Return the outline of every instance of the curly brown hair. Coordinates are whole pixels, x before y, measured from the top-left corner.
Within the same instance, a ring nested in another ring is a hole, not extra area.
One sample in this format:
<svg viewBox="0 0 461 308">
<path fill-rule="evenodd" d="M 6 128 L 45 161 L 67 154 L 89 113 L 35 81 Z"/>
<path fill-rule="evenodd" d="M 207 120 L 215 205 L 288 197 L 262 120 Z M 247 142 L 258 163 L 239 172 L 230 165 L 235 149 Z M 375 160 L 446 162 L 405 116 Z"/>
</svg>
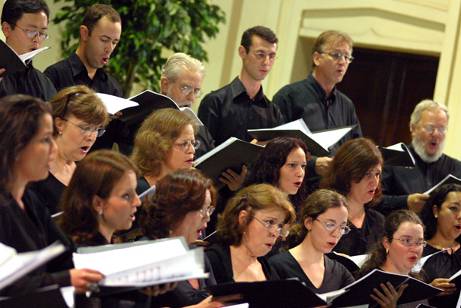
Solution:
<svg viewBox="0 0 461 308">
<path fill-rule="evenodd" d="M 348 141 L 341 146 L 336 153 L 331 163 L 331 165 L 327 174 L 322 180 L 320 186 L 323 188 L 329 188 L 337 191 L 346 196 L 350 193 L 351 185 L 354 182 L 358 184 L 370 169 L 377 165 L 383 166 L 383 159 L 381 153 L 373 142 L 367 138 L 356 138 Z M 376 202 L 381 196 L 381 181 L 373 198 L 372 203 Z"/>
<path fill-rule="evenodd" d="M 175 229 L 189 212 L 201 210 L 205 201 L 206 191 L 210 191 L 212 201 L 211 206 L 215 207 L 216 201 L 216 192 L 210 179 L 206 177 L 199 171 L 195 169 L 186 169 L 182 170 L 178 170 L 162 178 L 157 184 L 155 194 L 148 196 L 143 202 L 140 222 L 144 236 L 153 239 L 164 238 L 169 236 L 170 230 Z"/>
<path fill-rule="evenodd" d="M 185 114 L 178 110 L 168 108 L 157 110 L 153 113 L 143 122 L 136 135 L 134 143 L 134 147 L 131 158 L 140 170 L 143 175 L 159 176 L 162 170 L 162 167 L 168 156 L 176 139 L 180 136 L 182 131 L 187 125 L 191 125 L 194 130 L 194 134 L 198 131 L 194 120 Z"/>
<path fill-rule="evenodd" d="M 288 199 L 288 196 L 272 185 L 266 184 L 255 184 L 242 189 L 232 198 L 228 202 L 223 213 L 218 217 L 217 233 L 221 242 L 226 245 L 240 245 L 242 239 L 243 233 L 251 222 L 255 212 L 259 210 L 272 209 L 278 209 L 285 214 L 284 224 L 290 225 L 294 222 L 296 217 L 294 207 Z M 248 211 L 251 218 L 247 220 L 244 225 L 239 223 L 239 215 L 242 210 Z"/>
<path fill-rule="evenodd" d="M 123 154 L 110 150 L 99 150 L 91 153 L 79 163 L 75 171 L 67 188 L 64 192 L 60 202 L 60 206 L 63 211 L 60 222 L 61 229 L 77 244 L 87 242 L 96 236 L 98 232 L 98 226 L 97 213 L 93 206 L 93 198 L 96 196 L 105 199 L 109 197 L 114 187 L 128 171 L 134 171 L 137 177 L 139 173 L 135 165 Z"/>
</svg>

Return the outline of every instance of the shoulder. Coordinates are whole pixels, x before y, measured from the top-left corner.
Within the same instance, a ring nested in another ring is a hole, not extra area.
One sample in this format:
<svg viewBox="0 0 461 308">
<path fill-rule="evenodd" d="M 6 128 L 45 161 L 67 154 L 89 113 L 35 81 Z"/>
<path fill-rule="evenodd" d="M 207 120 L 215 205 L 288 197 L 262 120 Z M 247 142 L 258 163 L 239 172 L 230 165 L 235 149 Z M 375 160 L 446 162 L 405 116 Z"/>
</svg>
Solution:
<svg viewBox="0 0 461 308">
<path fill-rule="evenodd" d="M 365 214 L 368 220 L 370 220 L 374 222 L 380 223 L 385 221 L 385 218 L 383 214 L 372 208 L 367 208 L 366 206 Z"/>
<path fill-rule="evenodd" d="M 276 265 L 276 266 L 280 264 L 285 264 L 289 262 L 292 262 L 294 259 L 289 252 L 285 251 L 283 252 L 281 252 L 274 255 L 269 258 L 269 263 L 272 265 Z"/>
<path fill-rule="evenodd" d="M 224 97 L 228 95 L 230 93 L 231 89 L 231 84 L 228 84 L 223 87 L 216 90 L 212 91 L 206 95 L 205 96 L 202 100 L 200 104 L 200 106 L 205 106 L 214 103 L 219 103 L 224 101 Z"/>
<path fill-rule="evenodd" d="M 208 258 L 212 259 L 221 258 L 219 259 L 226 258 L 230 258 L 230 251 L 229 247 L 221 244 L 212 244 L 212 245 L 206 248 L 205 252 Z"/>
<path fill-rule="evenodd" d="M 274 96 L 275 97 L 296 95 L 299 94 L 299 91 L 302 91 L 308 87 L 308 83 L 307 79 L 303 79 L 286 85 L 281 88 Z"/>
<path fill-rule="evenodd" d="M 47 75 L 51 73 L 56 73 L 61 72 L 67 69 L 69 65 L 68 62 L 68 58 L 61 60 L 47 67 L 44 72 Z"/>
</svg>

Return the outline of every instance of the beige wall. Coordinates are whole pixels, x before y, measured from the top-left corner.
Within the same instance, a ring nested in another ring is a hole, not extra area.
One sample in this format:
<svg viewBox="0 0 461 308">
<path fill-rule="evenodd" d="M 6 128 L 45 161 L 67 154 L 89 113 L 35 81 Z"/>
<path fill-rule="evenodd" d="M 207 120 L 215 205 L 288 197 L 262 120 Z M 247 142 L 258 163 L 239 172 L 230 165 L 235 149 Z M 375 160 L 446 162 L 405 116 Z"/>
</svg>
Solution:
<svg viewBox="0 0 461 308">
<path fill-rule="evenodd" d="M 321 32 L 328 29 L 337 29 L 350 33 L 357 46 L 372 48 L 436 55 L 440 56 L 440 61 L 435 91 L 435 99 L 446 104 L 450 112 L 450 122 L 446 152 L 451 155 L 461 159 L 461 149 L 456 132 L 461 131 L 461 103 L 458 98 L 461 97 L 461 83 L 461 51 L 458 47 L 461 37 L 460 26 L 461 0 L 275 0 L 210 0 L 226 11 L 226 24 L 220 26 L 220 32 L 216 38 L 206 43 L 206 48 L 209 54 L 209 60 L 206 64 L 207 73 L 203 86 L 203 92 L 207 93 L 228 83 L 239 73 L 241 65 L 237 52 L 241 34 L 247 28 L 257 24 L 268 26 L 276 32 L 279 38 L 278 58 L 271 73 L 263 83 L 266 94 L 270 97 L 281 87 L 290 82 L 304 78 L 310 68 L 310 49 L 313 39 Z M 53 48 L 36 59 L 35 64 L 40 70 L 59 59 L 59 31 L 56 26 L 50 25 L 50 39 L 45 43 Z M 58 8 L 55 4 L 51 4 L 51 13 L 56 12 Z"/>
</svg>

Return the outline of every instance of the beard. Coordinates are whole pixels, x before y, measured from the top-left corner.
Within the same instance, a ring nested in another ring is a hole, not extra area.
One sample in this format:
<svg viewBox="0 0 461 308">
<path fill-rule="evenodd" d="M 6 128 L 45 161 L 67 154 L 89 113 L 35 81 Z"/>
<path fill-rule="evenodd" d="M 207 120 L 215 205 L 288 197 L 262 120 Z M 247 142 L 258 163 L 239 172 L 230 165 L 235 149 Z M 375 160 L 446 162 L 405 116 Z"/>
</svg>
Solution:
<svg viewBox="0 0 461 308">
<path fill-rule="evenodd" d="M 438 149 L 434 154 L 430 155 L 427 154 L 425 149 L 425 145 L 423 141 L 417 137 L 416 137 L 412 139 L 412 145 L 415 151 L 420 157 L 423 161 L 427 163 L 431 163 L 436 161 L 443 155 L 444 143 L 446 141 L 442 141 L 439 145 Z"/>
</svg>

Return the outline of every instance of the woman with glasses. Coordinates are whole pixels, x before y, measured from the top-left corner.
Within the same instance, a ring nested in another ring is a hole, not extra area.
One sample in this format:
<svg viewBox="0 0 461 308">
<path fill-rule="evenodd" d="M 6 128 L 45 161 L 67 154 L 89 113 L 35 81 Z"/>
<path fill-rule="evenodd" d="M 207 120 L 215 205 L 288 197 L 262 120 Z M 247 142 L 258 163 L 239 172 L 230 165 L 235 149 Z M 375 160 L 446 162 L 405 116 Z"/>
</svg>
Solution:
<svg viewBox="0 0 461 308">
<path fill-rule="evenodd" d="M 461 269 L 461 251 L 460 247 L 461 237 L 461 185 L 455 184 L 445 184 L 431 192 L 429 197 L 421 213 L 422 220 L 425 225 L 425 236 L 428 244 L 423 251 L 423 256 L 433 255 L 424 263 L 423 271 L 429 281 L 433 281 L 434 286 L 444 289 L 444 293 L 440 296 L 435 297 L 429 300 L 430 304 L 437 307 L 455 307 L 459 297 L 459 293 L 454 284 L 449 282 L 450 277 Z"/>
<path fill-rule="evenodd" d="M 300 210 L 300 222 L 293 229 L 301 243 L 288 251 L 277 254 L 269 259 L 269 263 L 281 279 L 297 277 L 310 289 L 316 293 L 323 293 L 340 289 L 354 281 L 352 274 L 340 263 L 330 258 L 325 254 L 330 253 L 343 235 L 348 233 L 350 229 L 347 224 L 348 210 L 345 198 L 340 194 L 330 190 L 320 189 L 311 194 L 304 202 Z"/>
<path fill-rule="evenodd" d="M 321 183 L 322 187 L 337 191 L 346 197 L 347 203 L 349 208 L 348 217 L 348 225 L 352 230 L 341 238 L 334 249 L 334 251 L 347 254 L 351 256 L 365 254 L 374 243 L 381 239 L 383 233 L 384 221 L 384 216 L 370 207 L 381 196 L 381 187 L 380 180 L 383 161 L 381 154 L 374 143 L 370 140 L 365 138 L 357 138 L 346 142 L 339 148 L 334 157 L 326 176 Z"/>
<path fill-rule="evenodd" d="M 58 203 L 63 192 L 68 185 L 76 168 L 76 163 L 84 158 L 90 150 L 97 138 L 101 136 L 104 132 L 104 128 L 108 120 L 108 115 L 104 104 L 92 90 L 85 86 L 80 85 L 66 88 L 60 91 L 51 101 L 54 124 L 54 129 L 53 136 L 58 148 L 57 154 L 50 163 L 48 177 L 44 180 L 34 184 L 33 189 L 42 201 L 46 204 L 51 214 L 59 212 Z"/>
<path fill-rule="evenodd" d="M 288 200 L 287 195 L 271 185 L 265 184 L 255 184 L 240 190 L 227 204 L 223 213 L 219 218 L 217 228 L 217 243 L 212 245 L 207 249 L 206 253 L 211 263 L 217 283 L 249 281 L 258 281 L 278 279 L 277 275 L 273 272 L 264 256 L 271 251 L 279 236 L 285 237 L 290 224 L 295 221 L 295 213 L 292 205 Z"/>
<path fill-rule="evenodd" d="M 195 138 L 196 129 L 195 124 L 193 119 L 178 110 L 166 108 L 154 112 L 143 122 L 135 137 L 132 159 L 141 172 L 141 176 L 138 190 L 139 194 L 154 185 L 162 178 L 168 174 L 179 169 L 187 169 L 192 167 L 195 153 L 198 143 Z"/>
<path fill-rule="evenodd" d="M 155 194 L 149 196 L 144 200 L 141 221 L 141 226 L 144 236 L 150 239 L 157 239 L 181 236 L 186 240 L 187 244 L 192 245 L 199 239 L 207 224 L 214 209 L 216 196 L 211 180 L 203 176 L 198 170 L 192 169 L 178 170 L 167 175 L 158 181 Z M 205 271 L 210 273 L 208 279 L 192 279 L 180 282 L 175 289 L 154 299 L 156 306 L 182 307 L 187 305 L 204 304 L 212 301 L 206 289 L 207 286 L 216 284 L 208 259 L 205 257 Z"/>
<path fill-rule="evenodd" d="M 387 272 L 404 275 L 410 275 L 421 280 L 422 276 L 421 274 L 411 271 L 419 260 L 426 245 L 424 238 L 424 226 L 418 215 L 411 211 L 407 210 L 396 210 L 386 217 L 383 237 L 376 244 L 370 253 L 369 257 L 360 270 L 360 276 L 364 275 L 375 269 L 380 269 Z M 396 307 L 397 300 L 405 290 L 406 285 L 400 285 L 398 289 L 393 288 L 391 284 L 387 283 L 387 292 L 394 295 L 392 301 L 386 301 L 381 292 L 376 292 L 370 296 L 382 306 L 391 307 Z M 404 307 L 416 307 L 416 303 L 408 303 Z"/>
</svg>

